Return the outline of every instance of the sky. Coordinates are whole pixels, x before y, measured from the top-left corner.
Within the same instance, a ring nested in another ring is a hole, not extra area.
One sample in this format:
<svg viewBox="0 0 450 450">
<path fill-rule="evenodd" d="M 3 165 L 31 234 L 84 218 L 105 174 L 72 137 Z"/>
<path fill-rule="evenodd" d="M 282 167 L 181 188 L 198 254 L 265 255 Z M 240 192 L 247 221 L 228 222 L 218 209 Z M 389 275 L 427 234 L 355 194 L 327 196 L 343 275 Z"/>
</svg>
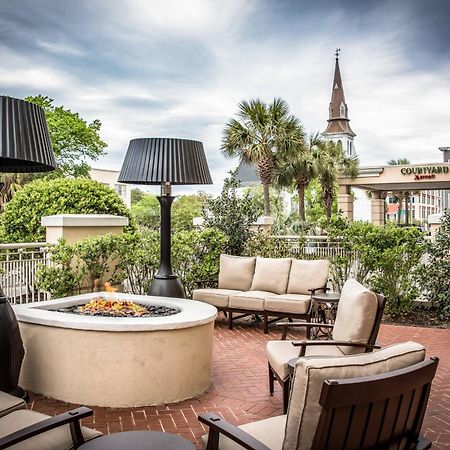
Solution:
<svg viewBox="0 0 450 450">
<path fill-rule="evenodd" d="M 220 148 L 224 125 L 236 112 L 240 100 L 255 98 L 270 101 L 277 96 L 285 99 L 308 133 L 325 131 L 331 94 L 335 48 L 341 48 L 340 64 L 351 127 L 356 134 L 355 145 L 361 165 L 383 165 L 388 159 L 405 157 L 416 163 L 443 160 L 438 147 L 450 144 L 450 0 L 96 0 L 0 0 L 0 94 L 19 98 L 40 94 L 54 98 L 54 103 L 78 112 L 87 122 L 98 118 L 102 122 L 101 137 L 108 145 L 106 156 L 93 163 L 94 167 L 120 170 L 130 140 L 139 137 L 174 137 L 201 140 L 204 145 L 214 185 L 201 187 L 204 191 L 218 193 L 229 170 L 237 167 L 238 161 L 222 158 Z M 176 194 L 197 191 L 198 187 L 176 186 Z"/>
</svg>

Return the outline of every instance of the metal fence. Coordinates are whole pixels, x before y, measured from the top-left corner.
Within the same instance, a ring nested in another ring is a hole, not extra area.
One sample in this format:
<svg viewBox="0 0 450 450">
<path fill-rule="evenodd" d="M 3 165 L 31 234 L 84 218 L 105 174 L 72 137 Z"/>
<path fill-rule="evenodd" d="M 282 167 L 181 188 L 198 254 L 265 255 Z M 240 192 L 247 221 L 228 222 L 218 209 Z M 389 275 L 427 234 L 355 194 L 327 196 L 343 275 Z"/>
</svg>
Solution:
<svg viewBox="0 0 450 450">
<path fill-rule="evenodd" d="M 348 255 L 349 251 L 342 247 L 340 240 L 331 240 L 326 236 L 304 236 L 300 237 L 296 236 L 274 236 L 274 239 L 278 239 L 282 240 L 288 244 L 293 257 L 304 258 L 304 257 L 317 258 L 323 258 L 328 259 L 337 256 L 341 256 Z"/>
<path fill-rule="evenodd" d="M 50 298 L 49 294 L 39 290 L 36 286 L 36 272 L 42 264 L 51 265 L 50 255 L 46 243 L 21 243 L 19 244 L 0 244 L 0 284 L 5 294 L 13 304 L 46 300 Z"/>
</svg>

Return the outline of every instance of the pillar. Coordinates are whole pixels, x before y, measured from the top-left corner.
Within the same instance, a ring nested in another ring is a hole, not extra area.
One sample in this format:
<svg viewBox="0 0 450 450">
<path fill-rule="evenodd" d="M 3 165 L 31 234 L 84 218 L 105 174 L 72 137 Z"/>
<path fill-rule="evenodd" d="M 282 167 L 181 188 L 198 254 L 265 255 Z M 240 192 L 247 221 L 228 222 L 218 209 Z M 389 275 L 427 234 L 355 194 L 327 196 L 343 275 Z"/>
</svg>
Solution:
<svg viewBox="0 0 450 450">
<path fill-rule="evenodd" d="M 386 194 L 378 191 L 372 191 L 371 196 L 371 223 L 378 225 L 385 225 L 385 198 Z"/>
<path fill-rule="evenodd" d="M 344 216 L 350 220 L 353 220 L 354 215 L 353 214 L 354 203 L 354 198 L 351 191 L 351 187 L 347 185 L 339 185 L 338 202 L 338 210 L 342 212 Z"/>
</svg>

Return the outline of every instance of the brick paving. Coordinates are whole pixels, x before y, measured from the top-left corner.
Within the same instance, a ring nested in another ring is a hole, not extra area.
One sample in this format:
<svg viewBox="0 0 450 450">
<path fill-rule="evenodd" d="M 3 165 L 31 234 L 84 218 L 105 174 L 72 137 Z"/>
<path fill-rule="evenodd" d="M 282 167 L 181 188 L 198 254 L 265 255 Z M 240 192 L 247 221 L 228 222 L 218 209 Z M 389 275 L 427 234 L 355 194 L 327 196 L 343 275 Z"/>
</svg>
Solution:
<svg viewBox="0 0 450 450">
<path fill-rule="evenodd" d="M 198 414 L 208 411 L 219 413 L 227 420 L 237 425 L 260 419 L 282 414 L 281 392 L 277 383 L 274 397 L 269 395 L 267 381 L 267 363 L 265 357 L 265 341 L 278 338 L 279 332 L 273 326 L 269 335 L 263 334 L 261 325 L 243 323 L 231 331 L 227 329 L 223 320 L 217 319 L 215 330 L 215 339 L 213 363 L 213 386 L 204 394 L 198 398 L 161 406 L 129 408 L 107 408 L 93 407 L 94 415 L 82 423 L 105 433 L 111 433 L 132 430 L 164 431 L 178 434 L 192 441 L 200 449 L 199 438 L 206 431 L 196 418 Z M 450 330 L 386 325 L 382 325 L 379 336 L 379 342 L 384 345 L 411 340 L 421 343 L 426 347 L 428 356 L 439 356 L 440 363 L 433 387 L 422 431 L 424 435 L 434 443 L 433 448 L 450 450 Z M 57 414 L 78 406 L 51 399 L 37 394 L 31 394 L 30 408 L 51 415 Z M 302 337 L 299 333 L 291 337 Z"/>
</svg>

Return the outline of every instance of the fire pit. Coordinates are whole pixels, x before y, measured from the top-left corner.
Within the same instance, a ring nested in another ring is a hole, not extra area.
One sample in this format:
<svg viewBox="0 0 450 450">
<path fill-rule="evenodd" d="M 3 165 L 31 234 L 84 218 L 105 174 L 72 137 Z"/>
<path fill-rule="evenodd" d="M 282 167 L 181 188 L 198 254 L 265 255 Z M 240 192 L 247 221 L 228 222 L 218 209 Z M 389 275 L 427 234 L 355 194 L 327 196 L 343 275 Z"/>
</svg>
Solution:
<svg viewBox="0 0 450 450">
<path fill-rule="evenodd" d="M 94 406 L 125 407 L 142 406 L 169 403 L 197 396 L 204 392 L 211 384 L 211 373 L 213 330 L 217 309 L 208 304 L 190 300 L 104 292 L 99 292 L 60 299 L 14 306 L 26 352 L 20 380 L 24 388 L 67 402 Z"/>
</svg>

